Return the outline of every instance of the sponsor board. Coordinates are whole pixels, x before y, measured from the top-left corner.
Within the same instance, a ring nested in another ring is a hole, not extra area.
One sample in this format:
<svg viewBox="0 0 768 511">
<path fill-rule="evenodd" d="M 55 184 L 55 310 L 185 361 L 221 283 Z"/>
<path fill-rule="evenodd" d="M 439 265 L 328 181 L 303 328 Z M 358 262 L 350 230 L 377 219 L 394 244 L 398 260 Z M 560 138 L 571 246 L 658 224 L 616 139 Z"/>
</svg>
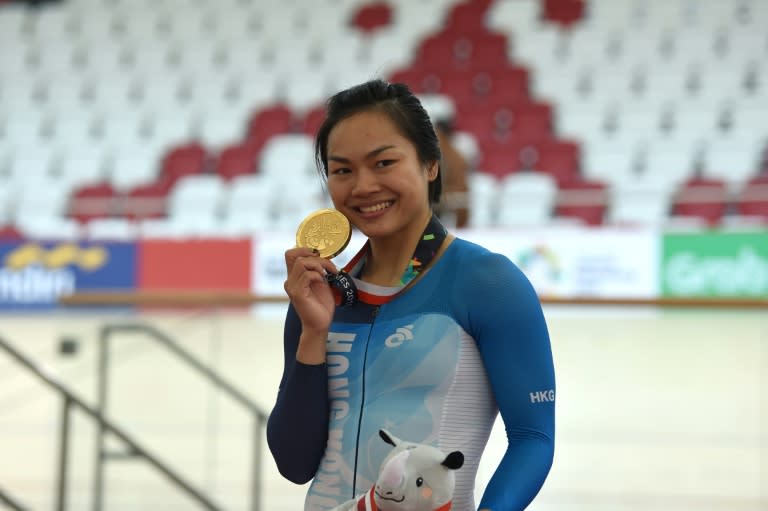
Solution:
<svg viewBox="0 0 768 511">
<path fill-rule="evenodd" d="M 540 295 L 555 297 L 611 297 L 652 298 L 658 296 L 658 256 L 659 252 L 658 233 L 649 229 L 629 229 L 568 227 L 564 228 L 471 231 L 459 232 L 459 236 L 484 246 L 490 250 L 505 255 L 520 268 Z"/>
<path fill-rule="evenodd" d="M 662 243 L 661 282 L 661 292 L 663 296 L 681 297 L 763 298 L 768 297 L 768 232 L 738 233 L 713 232 L 709 233 L 672 233 L 664 235 Z"/>
<path fill-rule="evenodd" d="M 548 296 L 571 297 L 581 296 L 650 298 L 658 296 L 658 271 L 659 241 L 657 232 L 643 229 L 632 230 L 579 228 L 523 230 L 510 232 L 494 230 L 457 231 L 457 236 L 482 245 L 492 251 L 504 254 L 517 264 L 530 280 L 539 294 Z M 296 244 L 293 233 L 273 233 L 254 238 L 252 290 L 258 295 L 285 296 L 283 285 L 286 277 L 284 251 Z M 355 231 L 347 249 L 332 261 L 339 267 L 344 266 L 363 246 L 366 237 Z"/>
<path fill-rule="evenodd" d="M 143 290 L 236 290 L 249 291 L 251 281 L 251 239 L 239 239 L 145 240 L 139 245 L 138 266 L 138 287 Z"/>
<path fill-rule="evenodd" d="M 60 297 L 81 290 L 119 290 L 134 289 L 136 285 L 136 245 L 132 243 L 105 243 L 45 242 L 0 243 L 0 308 L 21 310 L 30 309 L 49 309 L 55 307 Z"/>
</svg>

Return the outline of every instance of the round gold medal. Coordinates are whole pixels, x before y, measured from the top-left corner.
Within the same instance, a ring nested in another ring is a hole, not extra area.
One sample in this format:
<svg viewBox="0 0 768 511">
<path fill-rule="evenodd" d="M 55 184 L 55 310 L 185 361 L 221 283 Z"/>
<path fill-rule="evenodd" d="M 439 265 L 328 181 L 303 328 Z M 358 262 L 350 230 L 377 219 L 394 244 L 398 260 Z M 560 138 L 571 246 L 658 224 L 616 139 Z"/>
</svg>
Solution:
<svg viewBox="0 0 768 511">
<path fill-rule="evenodd" d="M 300 247 L 316 249 L 321 257 L 330 259 L 342 252 L 350 241 L 351 235 L 351 227 L 347 218 L 338 211 L 331 209 L 321 209 L 310 214 L 301 223 L 296 234 L 296 245 Z"/>
</svg>

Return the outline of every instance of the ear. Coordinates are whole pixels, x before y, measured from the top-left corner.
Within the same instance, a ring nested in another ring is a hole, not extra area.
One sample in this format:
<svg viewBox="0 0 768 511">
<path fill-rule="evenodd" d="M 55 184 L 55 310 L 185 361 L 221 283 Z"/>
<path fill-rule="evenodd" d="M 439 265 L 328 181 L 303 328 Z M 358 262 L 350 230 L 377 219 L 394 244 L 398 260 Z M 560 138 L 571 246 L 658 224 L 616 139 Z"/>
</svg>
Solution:
<svg viewBox="0 0 768 511">
<path fill-rule="evenodd" d="M 440 161 L 434 161 L 426 166 L 427 175 L 427 179 L 430 183 L 435 180 L 440 172 Z"/>
<path fill-rule="evenodd" d="M 439 173 L 439 168 L 440 166 L 438 161 L 435 161 L 428 166 L 427 171 L 428 181 L 432 182 L 433 181 L 438 177 Z"/>
<path fill-rule="evenodd" d="M 387 431 L 383 429 L 379 429 L 379 436 L 387 443 L 393 446 L 396 446 L 396 438 Z"/>
<path fill-rule="evenodd" d="M 454 470 L 458 469 L 462 467 L 464 462 L 464 456 L 462 452 L 458 451 L 454 451 L 449 454 L 441 464 L 446 467 L 450 469 Z"/>
</svg>

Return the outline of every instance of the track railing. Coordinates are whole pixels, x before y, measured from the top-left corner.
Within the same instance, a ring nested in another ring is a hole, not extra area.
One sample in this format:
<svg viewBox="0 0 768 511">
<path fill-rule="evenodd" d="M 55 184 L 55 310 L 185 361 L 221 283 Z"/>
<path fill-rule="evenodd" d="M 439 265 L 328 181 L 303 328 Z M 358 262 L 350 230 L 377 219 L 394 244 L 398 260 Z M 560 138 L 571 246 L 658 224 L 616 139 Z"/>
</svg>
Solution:
<svg viewBox="0 0 768 511">
<path fill-rule="evenodd" d="M 120 427 L 103 415 L 102 411 L 86 403 L 44 369 L 37 364 L 29 357 L 16 348 L 0 335 L 0 350 L 7 354 L 20 365 L 62 398 L 62 404 L 59 433 L 59 447 L 58 468 L 56 476 L 55 503 L 55 511 L 67 511 L 69 454 L 72 408 L 78 408 L 88 417 L 96 422 L 102 439 L 104 434 L 108 433 L 120 440 L 134 457 L 141 458 L 158 472 L 163 475 L 203 508 L 212 511 L 218 511 L 222 509 L 201 491 L 185 480 L 167 464 L 152 454 Z M 9 505 L 15 510 L 27 510 L 0 492 L 0 501 Z M 100 509 L 101 503 L 94 499 L 94 509 Z M 102 449 L 98 455 L 100 459 L 104 453 Z"/>
<path fill-rule="evenodd" d="M 108 403 L 110 358 L 111 346 L 117 334 L 136 333 L 146 334 L 147 339 L 155 342 L 163 347 L 196 372 L 216 388 L 224 393 L 249 413 L 253 420 L 253 448 L 252 453 L 250 511 L 260 511 L 262 473 L 261 460 L 263 447 L 262 434 L 269 415 L 231 383 L 177 343 L 168 335 L 152 325 L 140 322 L 109 323 L 100 329 L 98 347 L 97 410 L 105 415 Z M 104 431 L 98 427 L 96 453 L 97 453 L 94 492 L 95 499 L 99 504 L 93 511 L 100 511 L 103 491 L 104 462 L 108 459 L 104 441 Z"/>
</svg>

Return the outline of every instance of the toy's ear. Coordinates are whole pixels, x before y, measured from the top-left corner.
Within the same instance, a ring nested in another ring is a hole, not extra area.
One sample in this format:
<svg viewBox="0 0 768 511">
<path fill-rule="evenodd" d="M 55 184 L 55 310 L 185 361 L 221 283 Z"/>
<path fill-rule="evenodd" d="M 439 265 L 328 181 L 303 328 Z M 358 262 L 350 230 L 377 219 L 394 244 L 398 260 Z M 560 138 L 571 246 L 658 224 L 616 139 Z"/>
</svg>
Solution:
<svg viewBox="0 0 768 511">
<path fill-rule="evenodd" d="M 442 463 L 442 465 L 450 469 L 454 470 L 458 469 L 463 466 L 464 460 L 464 456 L 462 452 L 458 451 L 454 451 L 447 455 L 445 459 Z"/>
<path fill-rule="evenodd" d="M 396 442 L 397 438 L 392 435 L 387 431 L 384 429 L 380 429 L 379 432 L 379 436 L 387 443 L 393 446 L 397 446 Z"/>
</svg>

